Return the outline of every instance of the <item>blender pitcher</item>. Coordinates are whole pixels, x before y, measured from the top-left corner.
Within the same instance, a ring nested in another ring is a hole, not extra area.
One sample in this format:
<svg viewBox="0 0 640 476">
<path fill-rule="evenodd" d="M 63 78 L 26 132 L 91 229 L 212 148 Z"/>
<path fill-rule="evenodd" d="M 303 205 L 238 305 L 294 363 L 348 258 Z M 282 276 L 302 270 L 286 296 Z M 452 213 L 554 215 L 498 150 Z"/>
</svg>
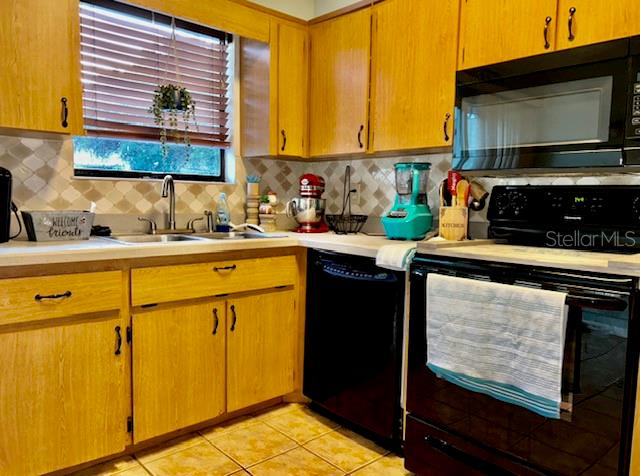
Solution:
<svg viewBox="0 0 640 476">
<path fill-rule="evenodd" d="M 433 219 L 428 205 L 427 192 L 428 179 L 431 163 L 399 163 L 395 164 L 396 189 L 397 195 L 394 205 L 382 220 L 386 235 L 391 239 L 414 240 L 421 240 L 431 228 Z"/>
</svg>

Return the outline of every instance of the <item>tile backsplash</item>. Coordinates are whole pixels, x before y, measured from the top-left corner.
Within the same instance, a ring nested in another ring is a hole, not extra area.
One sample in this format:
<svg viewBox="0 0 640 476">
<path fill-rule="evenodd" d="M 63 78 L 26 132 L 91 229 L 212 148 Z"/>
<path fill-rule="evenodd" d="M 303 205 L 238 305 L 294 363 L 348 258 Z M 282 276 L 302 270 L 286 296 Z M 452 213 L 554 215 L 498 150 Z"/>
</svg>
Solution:
<svg viewBox="0 0 640 476">
<path fill-rule="evenodd" d="M 55 140 L 0 136 L 0 166 L 10 170 L 13 176 L 13 197 L 19 207 L 28 210 L 67 209 L 87 209 L 92 201 L 97 204 L 97 214 L 108 214 L 156 215 L 166 212 L 169 202 L 161 197 L 161 182 L 152 180 L 134 181 L 129 180 L 73 179 L 73 144 L 70 138 Z M 236 160 L 235 173 L 236 184 L 220 184 L 176 183 L 176 212 L 183 214 L 201 213 L 205 209 L 213 209 L 215 199 L 220 192 L 226 192 L 234 220 L 243 221 L 246 191 L 243 160 Z"/>
<path fill-rule="evenodd" d="M 278 160 L 250 159 L 245 160 L 247 174 L 253 174 L 262 176 L 261 190 L 271 189 L 276 192 L 282 203 L 298 195 L 298 178 L 305 173 L 319 174 L 326 180 L 326 189 L 323 197 L 327 199 L 327 213 L 341 213 L 343 199 L 343 187 L 346 166 L 350 165 L 352 170 L 351 175 L 352 188 L 356 188 L 353 184 L 359 184 L 359 203 L 352 203 L 352 212 L 380 217 L 390 208 L 395 198 L 395 181 L 393 165 L 397 162 L 430 162 L 432 166 L 429 183 L 429 202 L 434 208 L 438 206 L 438 185 L 446 175 L 447 171 L 450 167 L 451 154 L 433 154 L 427 155 L 401 157 L 313 162 L 294 162 Z"/>
<path fill-rule="evenodd" d="M 298 178 L 306 172 L 324 176 L 327 186 L 324 196 L 327 200 L 327 213 L 340 213 L 343 199 L 343 183 L 347 164 L 352 168 L 352 186 L 359 188 L 359 197 L 352 205 L 352 212 L 381 217 L 391 206 L 395 197 L 394 163 L 402 161 L 426 161 L 432 163 L 429 185 L 429 202 L 434 212 L 439 206 L 438 185 L 445 177 L 451 161 L 451 154 L 432 154 L 415 156 L 310 162 L 263 159 L 235 159 L 235 183 L 219 184 L 176 183 L 176 209 L 179 214 L 194 216 L 214 207 L 215 199 L 220 192 L 227 193 L 234 223 L 242 223 L 245 216 L 246 174 L 262 176 L 261 191 L 273 190 L 278 194 L 281 204 L 298 195 Z M 19 207 L 27 210 L 68 209 L 87 209 L 92 201 L 97 204 L 97 213 L 107 215 L 121 214 L 157 216 L 166 213 L 169 201 L 161 198 L 161 182 L 151 181 L 75 179 L 73 175 L 73 147 L 71 139 L 38 139 L 0 135 L 0 166 L 9 169 L 13 176 L 13 197 Z M 630 173 L 603 175 L 524 176 L 500 177 L 474 177 L 490 192 L 493 185 L 522 184 L 640 184 L 640 174 Z M 486 208 L 483 212 L 471 213 L 471 222 L 486 222 Z M 285 207 L 280 205 L 279 212 Z"/>
</svg>

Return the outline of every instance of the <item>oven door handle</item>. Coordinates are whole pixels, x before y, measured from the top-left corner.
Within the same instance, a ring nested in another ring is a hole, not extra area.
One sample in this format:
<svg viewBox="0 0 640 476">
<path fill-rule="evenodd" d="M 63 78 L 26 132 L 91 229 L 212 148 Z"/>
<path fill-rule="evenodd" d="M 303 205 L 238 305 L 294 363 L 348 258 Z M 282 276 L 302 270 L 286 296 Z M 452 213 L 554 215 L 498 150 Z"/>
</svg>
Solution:
<svg viewBox="0 0 640 476">
<path fill-rule="evenodd" d="M 566 300 L 567 305 L 592 308 L 600 310 L 613 311 L 624 311 L 628 306 L 627 302 L 621 299 L 613 298 L 605 298 L 593 296 L 584 296 L 568 294 Z"/>
</svg>

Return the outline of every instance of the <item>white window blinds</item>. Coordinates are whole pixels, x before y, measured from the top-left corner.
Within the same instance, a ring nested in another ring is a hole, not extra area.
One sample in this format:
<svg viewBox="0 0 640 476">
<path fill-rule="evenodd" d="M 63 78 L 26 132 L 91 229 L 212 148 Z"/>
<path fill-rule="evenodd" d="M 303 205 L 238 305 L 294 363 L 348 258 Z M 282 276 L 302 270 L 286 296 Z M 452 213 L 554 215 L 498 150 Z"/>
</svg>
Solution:
<svg viewBox="0 0 640 476">
<path fill-rule="evenodd" d="M 159 85 L 171 83 L 186 88 L 195 102 L 195 123 L 189 123 L 190 143 L 220 147 L 228 147 L 228 45 L 225 33 L 190 24 L 161 15 L 107 0 L 81 1 L 81 56 L 83 92 L 84 124 L 88 134 L 122 138 L 159 140 L 161 128 L 154 123 L 154 115 L 148 111 L 153 102 L 154 92 Z M 177 131 L 183 131 L 182 115 L 178 114 Z"/>
</svg>

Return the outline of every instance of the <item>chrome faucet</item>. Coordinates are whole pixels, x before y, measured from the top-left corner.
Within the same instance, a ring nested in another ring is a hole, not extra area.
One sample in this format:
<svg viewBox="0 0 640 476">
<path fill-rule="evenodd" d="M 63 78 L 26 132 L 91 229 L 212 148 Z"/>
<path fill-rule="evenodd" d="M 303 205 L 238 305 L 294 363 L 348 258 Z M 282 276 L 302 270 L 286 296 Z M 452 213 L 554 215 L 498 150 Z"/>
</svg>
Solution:
<svg viewBox="0 0 640 476">
<path fill-rule="evenodd" d="M 168 227 L 171 231 L 176 229 L 175 211 L 175 190 L 173 177 L 170 175 L 166 175 L 163 180 L 162 193 L 162 197 L 165 198 L 169 197 L 169 208 Z"/>
</svg>

